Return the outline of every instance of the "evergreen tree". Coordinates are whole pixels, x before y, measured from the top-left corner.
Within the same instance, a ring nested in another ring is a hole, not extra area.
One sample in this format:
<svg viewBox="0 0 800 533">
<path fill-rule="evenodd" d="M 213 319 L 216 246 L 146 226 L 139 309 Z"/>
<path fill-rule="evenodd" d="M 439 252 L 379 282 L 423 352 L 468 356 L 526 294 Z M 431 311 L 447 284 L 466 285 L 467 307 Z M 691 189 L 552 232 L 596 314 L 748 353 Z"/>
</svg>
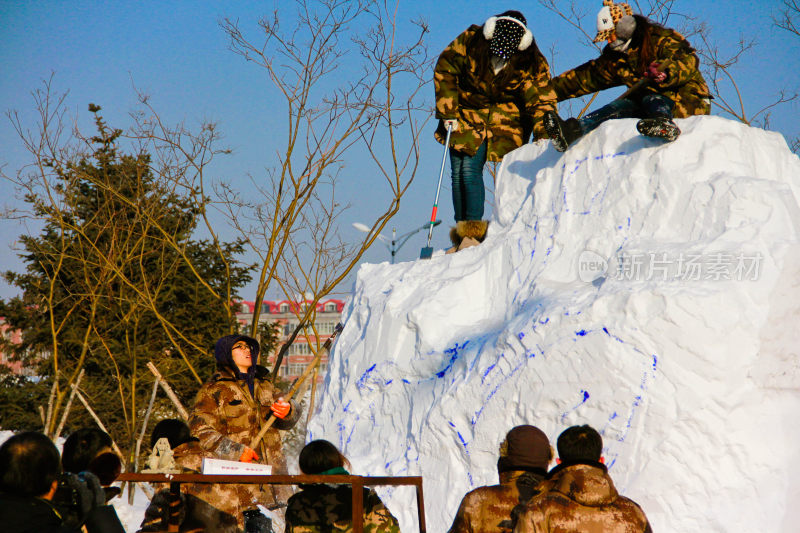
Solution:
<svg viewBox="0 0 800 533">
<path fill-rule="evenodd" d="M 82 368 L 86 373 L 80 385 L 90 404 L 122 447 L 130 444 L 136 436 L 138 419 L 145 407 L 153 379 L 145 364 L 152 360 L 188 408 L 201 382 L 211 374 L 214 364 L 212 350 L 214 339 L 237 330 L 233 306 L 237 291 L 250 279 L 250 268 L 236 260 L 243 250 L 241 242 L 219 243 L 193 238 L 200 210 L 169 175 L 182 171 L 180 164 L 153 170 L 148 153 L 123 154 L 117 146 L 122 131 L 109 128 L 93 105 L 98 134 L 90 139 L 93 153 L 43 161 L 39 186 L 25 197 L 44 226 L 40 234 L 20 237 L 26 269 L 23 273 L 6 272 L 6 279 L 21 290 L 22 295 L 0 303 L 0 316 L 23 333 L 22 344 L 3 346 L 28 366 L 36 368 L 37 379 L 23 383 L 5 382 L 3 396 L 16 396 L 26 406 L 54 391 L 46 415 L 46 431 L 53 435 L 72 384 Z M 0 412 L 0 428 L 42 428 L 40 416 L 35 410 Z M 80 406 L 74 406 L 68 429 L 89 424 Z M 172 408 L 162 399 L 161 413 Z"/>
</svg>

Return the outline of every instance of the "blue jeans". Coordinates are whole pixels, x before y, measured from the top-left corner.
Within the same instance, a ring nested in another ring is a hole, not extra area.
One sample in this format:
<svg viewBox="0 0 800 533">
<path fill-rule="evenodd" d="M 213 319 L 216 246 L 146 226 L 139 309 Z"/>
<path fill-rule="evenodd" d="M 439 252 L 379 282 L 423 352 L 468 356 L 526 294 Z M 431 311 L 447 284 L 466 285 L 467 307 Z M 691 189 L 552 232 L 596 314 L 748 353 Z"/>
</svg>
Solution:
<svg viewBox="0 0 800 533">
<path fill-rule="evenodd" d="M 456 221 L 473 220 L 482 220 L 484 209 L 484 203 L 485 195 L 483 179 L 483 168 L 487 158 L 487 143 L 483 142 L 473 157 L 453 149 L 449 150 L 451 166 L 452 192 L 454 211 Z"/>
<path fill-rule="evenodd" d="M 584 135 L 596 128 L 602 123 L 609 119 L 630 118 L 650 118 L 662 116 L 672 118 L 673 100 L 658 94 L 650 94 L 643 97 L 639 102 L 628 99 L 615 100 L 593 112 L 581 117 L 579 121 Z"/>
</svg>

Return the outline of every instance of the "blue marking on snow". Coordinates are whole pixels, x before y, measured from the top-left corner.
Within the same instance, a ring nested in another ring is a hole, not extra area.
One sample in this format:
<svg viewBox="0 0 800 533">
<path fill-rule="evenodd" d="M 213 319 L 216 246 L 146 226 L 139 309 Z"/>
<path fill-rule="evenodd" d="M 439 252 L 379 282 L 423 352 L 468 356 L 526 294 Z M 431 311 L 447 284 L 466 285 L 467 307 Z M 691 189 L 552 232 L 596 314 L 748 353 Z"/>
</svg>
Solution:
<svg viewBox="0 0 800 533">
<path fill-rule="evenodd" d="M 483 382 L 489 373 L 496 367 L 496 363 L 491 364 L 484 373 L 482 377 L 482 382 Z"/>
<path fill-rule="evenodd" d="M 588 332 L 587 331 L 582 329 L 582 330 L 575 332 L 576 336 L 586 336 Z"/>
<path fill-rule="evenodd" d="M 358 380 L 356 385 L 358 389 L 361 389 L 365 387 L 365 384 L 366 380 L 371 372 L 376 368 L 376 364 L 374 364 L 368 368 L 362 375 Z"/>
<path fill-rule="evenodd" d="M 352 400 L 349 400 L 345 406 L 343 407 L 343 411 L 345 412 L 349 412 L 349 408 L 352 403 Z"/>
<path fill-rule="evenodd" d="M 408 384 L 412 383 L 408 380 L 404 378 L 403 379 L 402 381 L 407 384 Z"/>
<path fill-rule="evenodd" d="M 466 452 L 469 456 L 468 445 L 461 433 L 457 431 L 457 435 L 459 439 L 465 450 L 465 454 Z"/>
<path fill-rule="evenodd" d="M 545 318 L 544 320 L 539 320 L 539 323 L 543 325 L 548 323 L 549 322 L 549 318 Z"/>
<path fill-rule="evenodd" d="M 520 332 L 518 335 L 518 339 L 520 340 L 525 337 L 525 333 L 524 332 Z"/>
<path fill-rule="evenodd" d="M 652 367 L 654 371 L 657 369 L 657 363 L 658 359 L 656 354 L 653 354 L 652 357 L 653 362 Z"/>
<path fill-rule="evenodd" d="M 560 419 L 563 423 L 567 416 L 574 411 L 578 409 L 587 402 L 590 397 L 589 391 L 581 389 L 580 391 L 582 400 L 576 405 L 561 415 Z"/>
<path fill-rule="evenodd" d="M 450 358 L 446 366 L 441 370 L 435 374 L 439 378 L 443 378 L 446 374 L 452 367 L 455 362 L 459 356 L 459 350 L 463 350 L 469 343 L 469 340 L 460 346 L 459 346 L 457 342 L 453 348 L 449 348 L 444 351 L 445 354 L 449 354 Z"/>
<path fill-rule="evenodd" d="M 610 337 L 620 343 L 624 344 L 625 342 L 620 338 L 614 335 L 612 335 L 606 327 L 602 327 L 603 331 Z"/>
<path fill-rule="evenodd" d="M 451 427 L 455 428 L 456 427 L 453 423 L 452 421 L 448 421 L 448 423 Z"/>
<path fill-rule="evenodd" d="M 386 385 L 388 385 L 392 383 L 393 381 L 394 380 L 390 379 L 386 381 L 385 384 Z"/>
<path fill-rule="evenodd" d="M 496 393 L 518 372 L 524 367 L 526 358 L 524 358 L 517 361 L 516 365 L 511 370 L 508 374 L 501 372 L 497 378 L 499 380 L 483 401 L 479 409 L 474 414 L 471 420 L 472 426 L 476 425 L 485 408 Z M 508 360 L 503 352 L 500 357 Z"/>
<path fill-rule="evenodd" d="M 349 443 L 351 442 L 353 434 L 355 430 L 356 424 L 354 423 L 352 427 L 345 443 L 345 446 L 350 444 Z M 360 416 L 356 416 L 355 422 L 359 422 Z"/>
</svg>

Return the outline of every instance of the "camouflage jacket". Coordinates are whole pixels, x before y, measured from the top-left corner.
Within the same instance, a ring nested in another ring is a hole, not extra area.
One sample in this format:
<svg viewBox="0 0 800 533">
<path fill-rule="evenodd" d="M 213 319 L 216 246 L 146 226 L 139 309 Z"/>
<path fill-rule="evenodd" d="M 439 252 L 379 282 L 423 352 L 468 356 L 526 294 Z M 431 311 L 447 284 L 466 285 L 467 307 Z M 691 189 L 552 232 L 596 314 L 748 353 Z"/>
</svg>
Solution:
<svg viewBox="0 0 800 533">
<path fill-rule="evenodd" d="M 502 70 L 496 75 L 489 62 L 488 42 L 483 35 L 481 26 L 473 25 L 457 37 L 440 55 L 434 71 L 434 80 L 436 100 L 436 118 L 441 119 L 457 119 L 459 127 L 451 136 L 450 147 L 472 157 L 483 142 L 487 141 L 487 160 L 500 161 L 505 154 L 527 142 L 532 131 L 537 139 L 547 137 L 541 121 L 546 111 L 556 109 L 556 96 L 549 84 L 550 76 L 549 66 L 534 42 L 527 50 L 515 53 Z M 444 143 L 446 131 L 441 120 L 434 136 L 440 143 Z"/>
<path fill-rule="evenodd" d="M 170 530 L 183 532 L 236 533 L 244 528 L 243 511 L 249 507 L 240 507 L 239 501 L 253 500 L 252 490 L 256 485 L 211 484 L 201 483 L 182 483 L 180 501 L 176 501 L 169 491 L 169 486 L 165 484 L 156 487 L 159 491 L 151 501 L 146 510 L 139 532 L 165 532 Z M 180 445 L 173 449 L 174 459 L 177 465 L 187 473 L 202 473 L 202 458 L 215 456 L 207 451 L 195 440 Z"/>
<path fill-rule="evenodd" d="M 198 392 L 189 420 L 189 424 L 192 435 L 198 438 L 203 448 L 221 459 L 237 461 L 245 448 L 250 447 L 270 413 L 269 406 L 282 394 L 273 387 L 266 368 L 257 367 L 253 397 L 244 381 L 236 380 L 231 371 L 223 369 L 218 371 Z M 272 465 L 272 474 L 288 474 L 286 462 L 282 449 L 280 430 L 291 429 L 299 418 L 299 411 L 293 402 L 289 416 L 283 420 L 277 420 L 266 433 L 255 450 L 259 456 L 259 463 Z M 253 508 L 252 502 L 244 498 L 245 493 L 252 495 L 255 502 L 269 508 L 277 502 L 285 501 L 292 492 L 290 486 L 272 485 L 243 485 L 240 491 L 240 505 L 242 509 Z"/>
<path fill-rule="evenodd" d="M 480 487 L 466 494 L 462 500 L 455 518 L 448 533 L 512 532 L 518 514 L 523 509 L 523 505 L 533 496 L 538 494 L 537 486 L 544 478 L 545 472 L 512 471 L 500 473 L 500 485 Z"/>
<path fill-rule="evenodd" d="M 286 524 L 285 533 L 327 533 L 352 531 L 352 488 L 348 485 L 301 485 L 302 490 L 289 499 L 285 517 Z M 363 488 L 363 499 L 364 513 L 363 532 L 368 533 L 399 533 L 399 525 L 397 520 L 380 500 L 374 490 Z"/>
<path fill-rule="evenodd" d="M 561 465 L 549 473 L 550 479 L 544 482 L 550 489 L 533 497 L 519 515 L 514 533 L 544 533 L 566 531 L 617 533 L 653 533 L 642 509 L 632 500 L 619 495 L 603 464 L 587 464 Z"/>
<path fill-rule="evenodd" d="M 606 46 L 599 58 L 587 62 L 554 78 L 552 82 L 559 101 L 622 85 L 630 87 L 643 78 L 643 72 L 651 62 L 666 63 L 667 80 L 659 84 L 649 83 L 629 97 L 635 100 L 649 94 L 660 94 L 674 101 L 673 117 L 684 118 L 694 115 L 706 115 L 710 113 L 710 91 L 699 69 L 699 61 L 695 51 L 684 37 L 675 31 L 648 23 L 645 18 L 637 16 L 637 24 L 644 28 L 640 35 L 635 34 L 630 48 L 624 52 L 617 52 Z"/>
</svg>

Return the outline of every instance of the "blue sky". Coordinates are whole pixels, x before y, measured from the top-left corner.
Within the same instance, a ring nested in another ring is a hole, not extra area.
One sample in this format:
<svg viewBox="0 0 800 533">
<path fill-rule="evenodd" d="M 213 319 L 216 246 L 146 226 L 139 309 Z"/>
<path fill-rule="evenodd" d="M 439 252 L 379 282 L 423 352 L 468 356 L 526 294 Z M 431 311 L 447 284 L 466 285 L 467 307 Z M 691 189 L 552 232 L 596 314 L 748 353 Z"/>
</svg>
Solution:
<svg viewBox="0 0 800 533">
<path fill-rule="evenodd" d="M 252 27 L 260 17 L 291 2 L 155 1 L 126 2 L 54 1 L 0 1 L 0 60 L 4 70 L 0 78 L 0 111 L 18 110 L 29 128 L 34 126 L 35 117 L 31 95 L 53 72 L 56 91 L 68 91 L 67 106 L 90 133 L 88 103 L 100 104 L 108 123 L 123 128 L 129 125 L 128 114 L 137 104 L 133 85 L 146 92 L 168 122 L 184 121 L 191 126 L 206 120 L 217 121 L 234 153 L 214 169 L 218 176 L 246 188 L 247 174 L 262 175 L 280 145 L 277 125 L 284 120 L 264 72 L 228 50 L 227 38 L 217 23 L 225 16 Z M 759 1 L 735 0 L 694 2 L 678 0 L 673 9 L 705 20 L 721 50 L 732 49 L 741 35 L 757 39 L 757 44 L 734 70 L 750 114 L 772 101 L 780 89 L 800 90 L 800 38 L 774 27 L 771 18 L 781 4 L 779 0 Z M 573 28 L 535 2 L 489 2 L 440 0 L 436 2 L 410 1 L 400 3 L 399 20 L 423 17 L 429 25 L 428 45 L 434 56 L 470 24 L 482 24 L 487 17 L 507 9 L 519 9 L 526 15 L 530 28 L 556 75 L 597 55 Z M 422 169 L 403 202 L 399 213 L 383 233 L 389 235 L 394 225 L 400 234 L 424 224 L 430 215 L 442 149 L 428 134 L 421 139 Z M 376 179 L 360 161 L 347 161 L 336 196 L 350 202 L 354 209 L 343 218 L 345 237 L 359 237 L 349 224 L 369 215 L 369 206 L 364 203 L 364 191 L 372 191 Z M 28 160 L 7 117 L 0 119 L 0 164 L 5 174 L 12 174 Z M 22 268 L 12 247 L 18 234 L 36 229 L 14 221 L 0 220 L 0 264 L 3 270 Z M 771 128 L 791 139 L 800 135 L 798 105 L 795 101 L 774 112 Z M 434 232 L 434 246 L 445 247 L 452 211 L 448 188 L 441 190 L 440 217 L 446 222 Z M 425 243 L 424 232 L 412 237 L 398 253 L 398 260 L 414 260 Z M 586 11 L 582 27 L 591 34 L 600 0 L 579 0 L 578 5 Z M 389 251 L 377 241 L 366 257 L 371 262 L 389 260 Z M 0 179 L 0 196 L 5 206 L 14 206 L 14 190 L 8 182 Z M 0 282 L 0 298 L 15 294 L 13 289 Z M 623 89 L 611 89 L 598 102 L 615 97 Z M 678 26 L 681 19 L 677 16 L 667 25 Z M 428 89 L 433 102 L 433 88 Z"/>
</svg>

